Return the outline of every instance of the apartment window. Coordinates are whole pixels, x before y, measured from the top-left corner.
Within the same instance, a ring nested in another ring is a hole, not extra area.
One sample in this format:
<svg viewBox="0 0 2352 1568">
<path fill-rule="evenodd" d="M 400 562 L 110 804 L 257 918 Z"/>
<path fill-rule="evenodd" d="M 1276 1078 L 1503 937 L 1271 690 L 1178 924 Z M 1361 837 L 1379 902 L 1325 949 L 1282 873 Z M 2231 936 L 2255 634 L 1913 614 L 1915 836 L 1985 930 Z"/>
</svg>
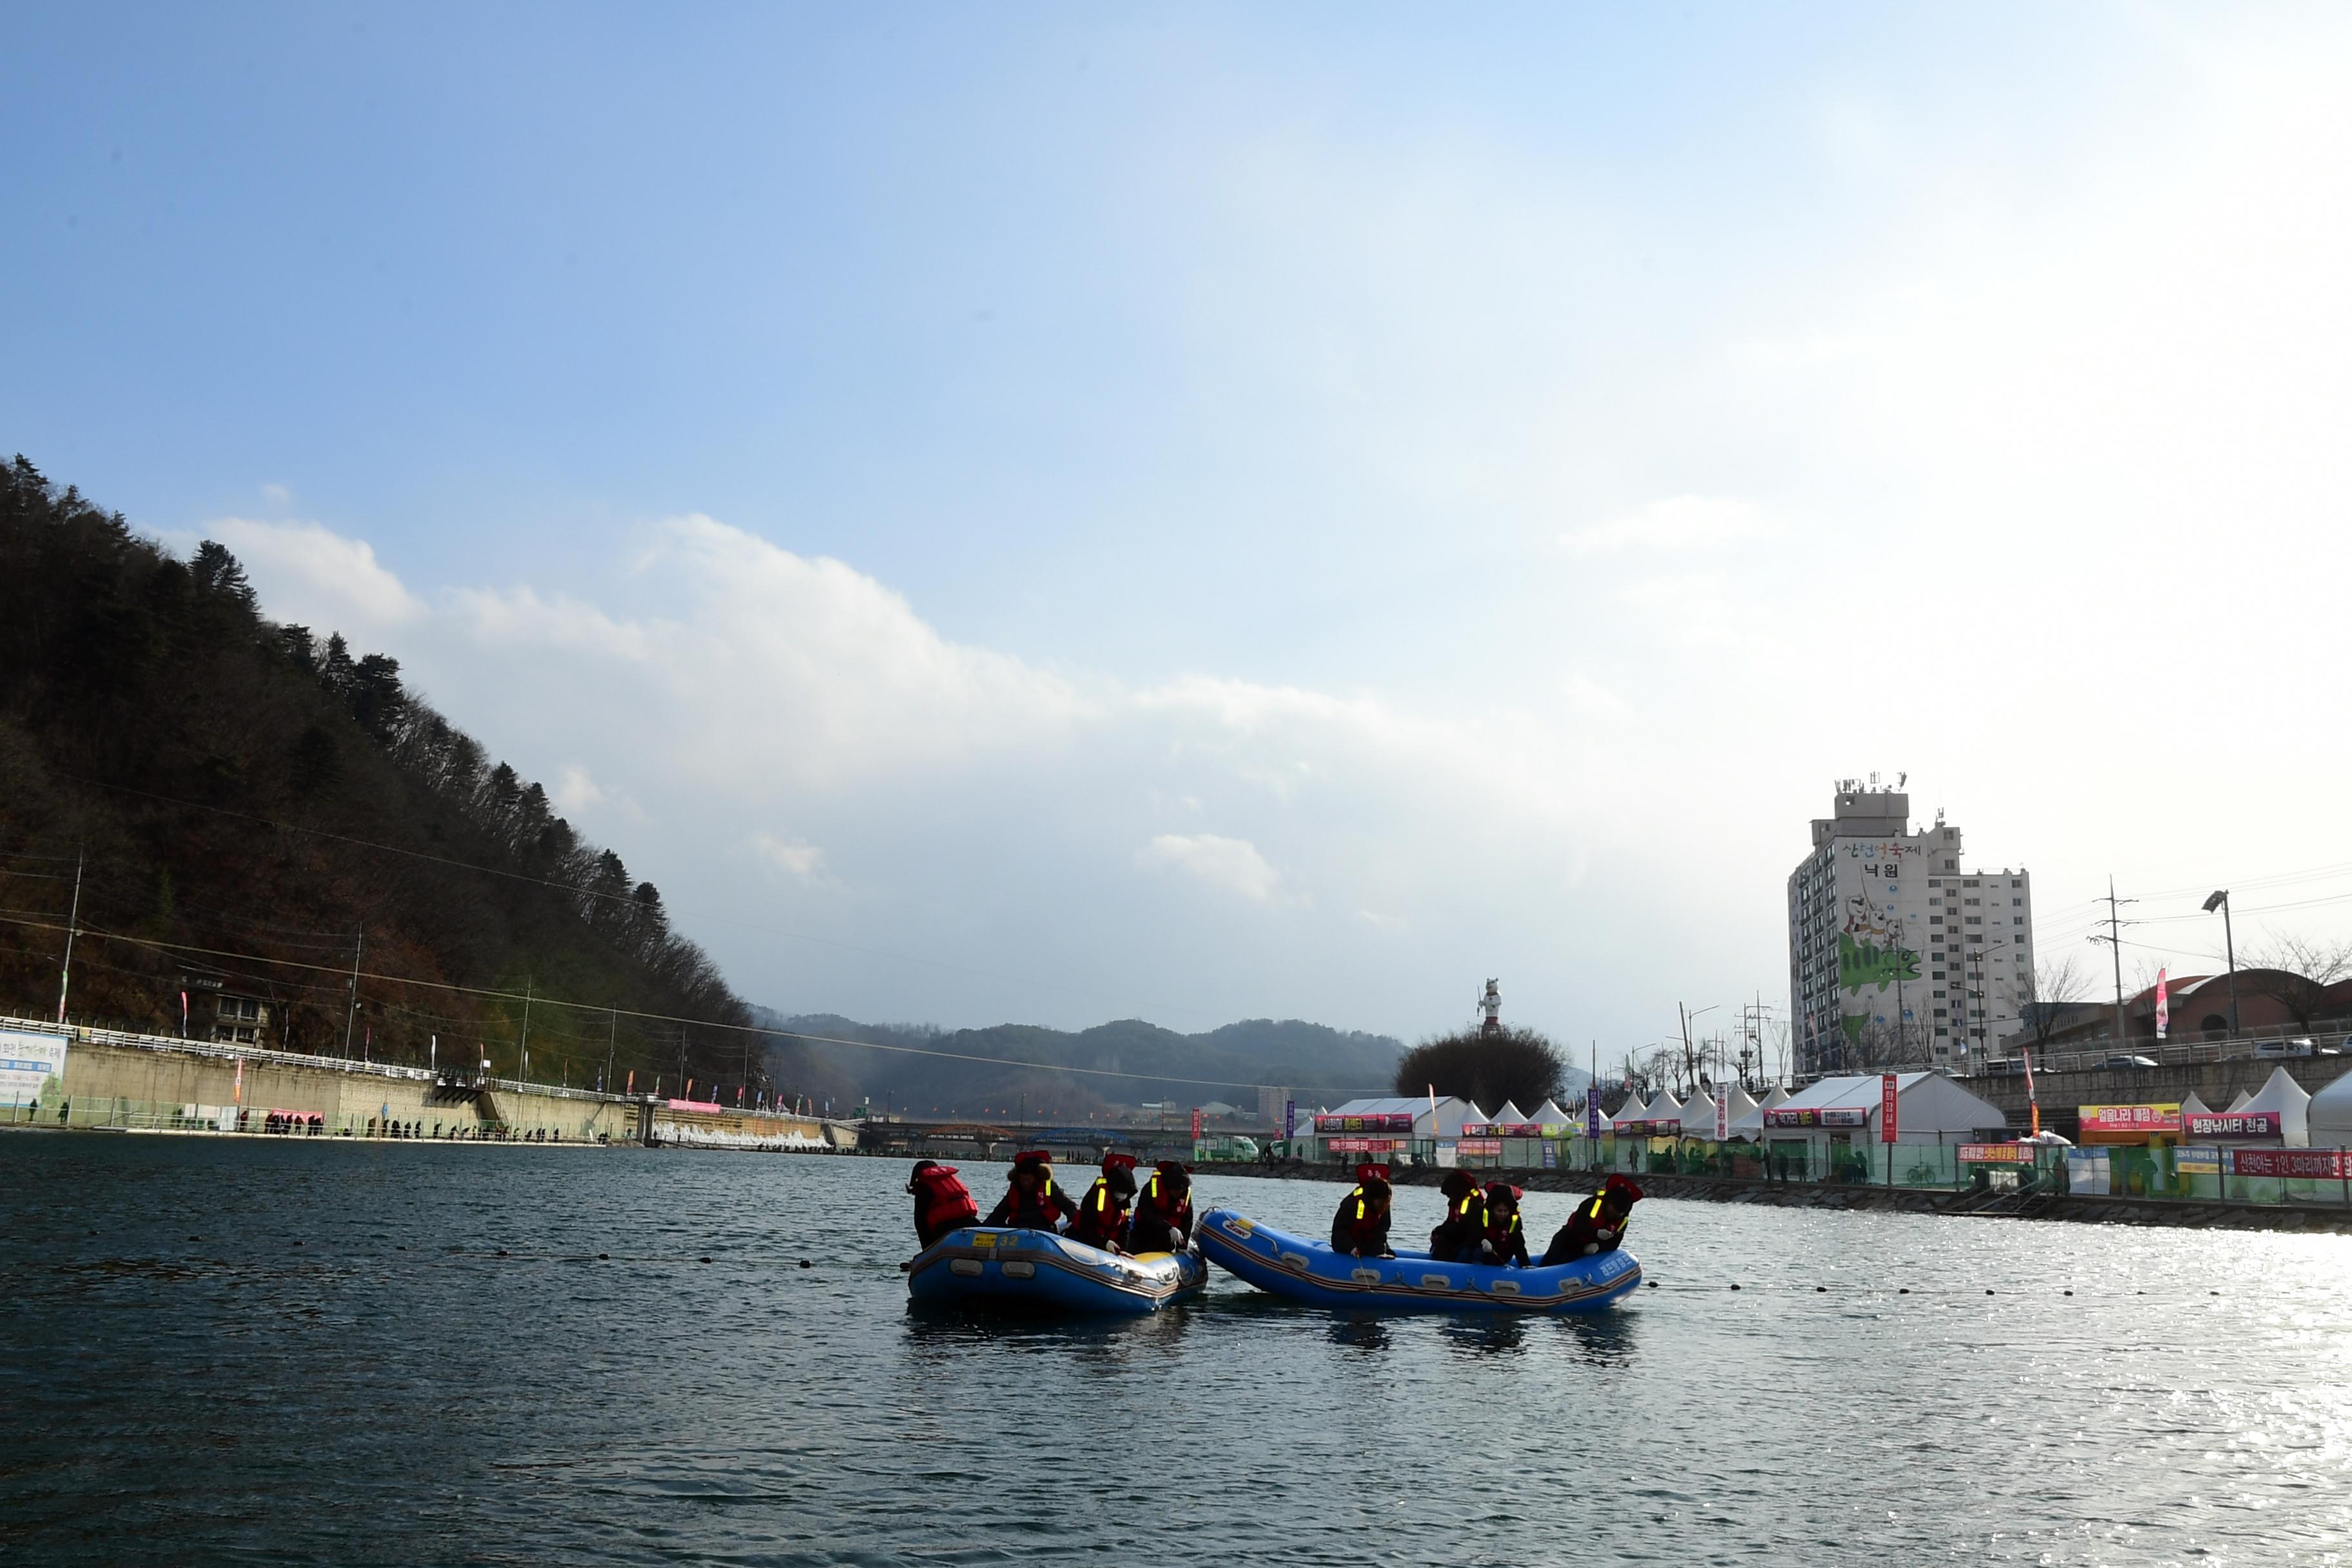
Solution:
<svg viewBox="0 0 2352 1568">
<path fill-rule="evenodd" d="M 1929 889 L 1940 888 L 1941 884 L 1940 879 L 1930 879 L 1928 882 Z"/>
<path fill-rule="evenodd" d="M 1982 917 L 1976 915 L 1970 915 L 1964 918 L 1968 925 L 1980 925 L 1982 921 Z"/>
<path fill-rule="evenodd" d="M 2021 879 L 2011 879 L 2010 884 L 2012 889 L 2021 888 Z"/>
<path fill-rule="evenodd" d="M 1929 916 L 1931 925 L 1940 925 L 1944 923 L 1944 917 L 1939 914 Z"/>
<path fill-rule="evenodd" d="M 1964 899 L 1964 907 L 1979 907 L 1980 900 L 1974 898 Z"/>
<path fill-rule="evenodd" d="M 1935 998 L 1941 999 L 1945 997 L 1946 994 L 1945 990 L 1939 989 L 1936 989 L 1933 994 Z"/>
<path fill-rule="evenodd" d="M 1940 907 L 1942 903 L 1940 897 L 1937 897 L 1931 896 L 1928 900 L 1930 907 Z"/>
<path fill-rule="evenodd" d="M 2021 927 L 2026 923 L 2021 916 L 2017 916 L 2013 918 L 2013 925 Z"/>
<path fill-rule="evenodd" d="M 1967 888 L 1976 888 L 1979 886 L 1979 880 L 1975 879 L 1969 879 L 1964 881 L 1963 886 Z"/>
</svg>

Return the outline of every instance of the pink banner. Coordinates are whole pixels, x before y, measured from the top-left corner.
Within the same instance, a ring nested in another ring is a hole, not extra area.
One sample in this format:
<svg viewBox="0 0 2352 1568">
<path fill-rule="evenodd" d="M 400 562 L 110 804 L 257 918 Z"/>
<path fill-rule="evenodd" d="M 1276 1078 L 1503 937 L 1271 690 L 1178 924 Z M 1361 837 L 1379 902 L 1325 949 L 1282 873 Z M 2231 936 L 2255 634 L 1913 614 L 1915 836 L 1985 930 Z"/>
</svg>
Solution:
<svg viewBox="0 0 2352 1568">
<path fill-rule="evenodd" d="M 1958 1146 L 1958 1158 L 1962 1163 L 2032 1163 L 2034 1145 L 2019 1142 L 1997 1143 L 1965 1143 Z"/>
<path fill-rule="evenodd" d="M 1457 1155 L 1488 1155 L 1498 1156 L 1502 1153 L 1501 1140 L 1487 1138 L 1465 1138 L 1457 1141 L 1456 1149 Z"/>
<path fill-rule="evenodd" d="M 722 1113 L 726 1108 L 715 1101 L 703 1101 L 672 1099 L 666 1101 L 667 1106 L 671 1110 L 708 1113 Z"/>
<path fill-rule="evenodd" d="M 1328 1140 L 1328 1147 L 1332 1152 L 1351 1153 L 1385 1153 L 1402 1151 L 1408 1146 L 1406 1141 L 1381 1139 L 1339 1137 Z"/>
<path fill-rule="evenodd" d="M 2181 1110 L 2178 1101 L 2147 1104 L 2078 1106 L 2079 1129 L 2085 1139 L 2099 1137 L 2119 1137 L 2137 1141 L 2158 1134 L 2179 1134 L 2183 1129 Z"/>
<path fill-rule="evenodd" d="M 1481 1137 L 1539 1138 L 1545 1135 L 1543 1124 L 1529 1122 L 1465 1122 L 1462 1131 L 1464 1137 Z"/>
</svg>

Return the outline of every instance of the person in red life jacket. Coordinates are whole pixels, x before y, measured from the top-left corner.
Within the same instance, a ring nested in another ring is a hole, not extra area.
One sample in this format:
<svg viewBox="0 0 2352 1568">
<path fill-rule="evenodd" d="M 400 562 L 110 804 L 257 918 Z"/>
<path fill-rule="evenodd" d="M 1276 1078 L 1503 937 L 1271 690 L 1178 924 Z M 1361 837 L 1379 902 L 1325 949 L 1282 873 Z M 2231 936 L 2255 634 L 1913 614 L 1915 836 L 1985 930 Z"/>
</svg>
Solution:
<svg viewBox="0 0 2352 1568">
<path fill-rule="evenodd" d="M 956 1168 L 928 1159 L 916 1162 L 906 1190 L 914 1195 L 914 1219 L 920 1247 L 927 1249 L 953 1230 L 971 1225 L 980 1217 L 976 1202 L 959 1178 Z"/>
<path fill-rule="evenodd" d="M 1072 1239 L 1107 1251 L 1124 1252 L 1122 1242 L 1127 1225 L 1129 1206 L 1137 1191 L 1133 1173 L 1135 1156 L 1121 1152 L 1106 1152 L 1102 1163 L 1102 1172 L 1078 1204 L 1076 1215 L 1067 1233 Z"/>
<path fill-rule="evenodd" d="M 1518 1206 L 1522 1190 L 1498 1181 L 1488 1185 L 1484 1192 L 1485 1219 L 1475 1260 L 1495 1266 L 1527 1267 L 1530 1261 Z"/>
<path fill-rule="evenodd" d="M 1050 1151 L 1038 1150 L 1016 1153 L 1006 1194 L 991 1211 L 984 1224 L 1045 1230 L 1057 1230 L 1057 1219 L 1075 1219 L 1076 1209 L 1053 1182 Z"/>
<path fill-rule="evenodd" d="M 1571 1262 L 1615 1249 L 1621 1245 L 1633 1205 L 1643 1196 L 1640 1188 L 1622 1174 L 1611 1174 L 1600 1192 L 1580 1205 L 1569 1222 L 1555 1234 L 1540 1263 L 1544 1268 Z"/>
<path fill-rule="evenodd" d="M 1194 1219 L 1190 1191 L 1190 1173 L 1180 1161 L 1160 1161 L 1137 1198 L 1129 1223 L 1127 1248 L 1133 1254 L 1181 1251 L 1189 1245 Z"/>
<path fill-rule="evenodd" d="M 1458 1168 L 1446 1173 L 1440 1189 L 1447 1204 L 1445 1218 L 1431 1234 L 1430 1253 L 1433 1261 L 1476 1261 L 1477 1241 L 1486 1229 L 1485 1194 L 1471 1173 Z"/>
<path fill-rule="evenodd" d="M 1342 1256 L 1394 1257 L 1388 1241 L 1391 1190 L 1388 1180 L 1389 1169 L 1385 1164 L 1364 1163 L 1357 1166 L 1357 1184 L 1340 1202 L 1333 1220 L 1331 1235 L 1332 1248 Z"/>
</svg>

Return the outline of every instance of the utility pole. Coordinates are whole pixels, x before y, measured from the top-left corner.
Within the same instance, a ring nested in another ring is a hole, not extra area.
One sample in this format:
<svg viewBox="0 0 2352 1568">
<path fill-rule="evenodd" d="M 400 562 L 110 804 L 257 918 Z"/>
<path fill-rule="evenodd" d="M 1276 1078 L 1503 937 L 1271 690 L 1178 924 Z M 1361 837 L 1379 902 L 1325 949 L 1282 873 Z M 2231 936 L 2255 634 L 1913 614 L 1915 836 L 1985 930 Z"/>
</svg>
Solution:
<svg viewBox="0 0 2352 1568">
<path fill-rule="evenodd" d="M 523 1081 L 528 1081 L 528 1030 L 535 977 L 527 976 L 526 997 L 526 1006 L 522 1020 L 520 1052 L 520 1076 Z"/>
<path fill-rule="evenodd" d="M 2105 942 L 2110 946 L 2114 960 L 2115 992 L 2115 1034 L 2119 1050 L 2128 1040 L 2120 962 L 2120 927 L 2119 908 L 2121 903 L 2138 901 L 2135 900 L 2120 900 L 2116 896 L 2112 875 L 2106 901 L 2110 904 L 2110 932 L 2105 937 L 2094 936 L 2088 940 Z"/>
<path fill-rule="evenodd" d="M 611 1010 L 608 1025 L 608 1053 L 607 1070 L 600 1083 L 600 1091 L 610 1093 L 610 1079 L 614 1070 L 617 1027 L 617 1009 Z"/>
<path fill-rule="evenodd" d="M 86 849 L 78 844 L 76 878 L 69 915 L 68 936 L 61 970 L 60 995 L 58 1015 L 58 1022 L 61 1028 L 65 1025 L 69 981 L 71 954 L 78 928 L 79 898 L 81 888 Z"/>
<path fill-rule="evenodd" d="M 356 991 L 363 949 L 364 930 L 363 925 L 357 930 L 353 966 L 351 979 L 343 1057 L 348 1060 L 351 1056 L 350 1048 L 356 1015 Z"/>
</svg>

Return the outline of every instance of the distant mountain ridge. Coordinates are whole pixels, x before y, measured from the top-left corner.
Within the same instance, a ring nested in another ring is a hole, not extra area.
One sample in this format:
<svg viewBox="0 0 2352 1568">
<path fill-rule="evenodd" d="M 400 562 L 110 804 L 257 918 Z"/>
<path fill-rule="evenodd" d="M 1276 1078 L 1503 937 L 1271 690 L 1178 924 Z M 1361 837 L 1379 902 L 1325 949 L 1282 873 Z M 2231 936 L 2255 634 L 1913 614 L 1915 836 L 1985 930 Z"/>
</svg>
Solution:
<svg viewBox="0 0 2352 1568">
<path fill-rule="evenodd" d="M 1118 1020 L 1075 1032 L 1015 1024 L 949 1031 L 920 1025 L 871 1025 L 828 1014 L 788 1016 L 755 1005 L 753 1020 L 764 1027 L 867 1044 L 838 1045 L 775 1035 L 770 1047 L 771 1072 L 779 1083 L 833 1102 L 836 1113 L 857 1102 L 919 1115 L 1041 1114 L 1076 1117 L 1133 1111 L 1148 1101 L 1173 1100 L 1187 1107 L 1222 1101 L 1255 1113 L 1259 1084 L 1290 1089 L 1303 1107 L 1385 1092 L 1405 1045 L 1394 1037 L 1334 1028 L 1300 1020 L 1246 1019 L 1200 1034 L 1182 1035 L 1139 1019 Z"/>
</svg>

